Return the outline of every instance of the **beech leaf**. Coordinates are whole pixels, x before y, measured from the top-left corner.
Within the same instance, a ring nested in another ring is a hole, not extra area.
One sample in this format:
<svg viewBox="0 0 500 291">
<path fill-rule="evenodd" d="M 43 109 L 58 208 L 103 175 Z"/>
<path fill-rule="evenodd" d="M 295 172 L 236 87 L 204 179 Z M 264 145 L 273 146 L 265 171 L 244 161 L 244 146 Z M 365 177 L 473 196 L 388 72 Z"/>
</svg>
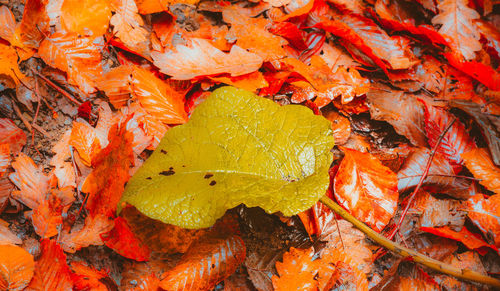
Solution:
<svg viewBox="0 0 500 291">
<path fill-rule="evenodd" d="M 280 211 L 288 217 L 310 208 L 324 194 L 329 183 L 328 169 L 332 161 L 330 150 L 334 143 L 329 121 L 321 116 L 317 116 L 303 106 L 291 105 L 281 107 L 269 100 L 258 97 L 252 93 L 232 87 L 224 87 L 216 90 L 201 104 L 197 107 L 188 123 L 168 130 L 153 154 L 129 181 L 121 201 L 128 202 L 149 217 L 186 228 L 200 228 L 210 226 L 229 209 L 243 203 L 250 207 L 260 206 L 270 213 Z"/>
</svg>

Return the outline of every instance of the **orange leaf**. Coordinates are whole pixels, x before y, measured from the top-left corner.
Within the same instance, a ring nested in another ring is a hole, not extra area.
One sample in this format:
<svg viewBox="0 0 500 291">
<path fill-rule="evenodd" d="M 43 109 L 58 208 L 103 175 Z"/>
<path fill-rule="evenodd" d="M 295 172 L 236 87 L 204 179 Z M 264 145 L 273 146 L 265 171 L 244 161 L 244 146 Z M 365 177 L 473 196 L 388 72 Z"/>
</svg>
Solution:
<svg viewBox="0 0 500 291">
<path fill-rule="evenodd" d="M 88 123 L 75 121 L 73 122 L 73 126 L 69 143 L 71 145 L 77 150 L 80 157 L 82 161 L 86 166 L 90 166 L 101 148 L 100 142 L 95 133 L 95 129 L 91 127 Z"/>
<path fill-rule="evenodd" d="M 186 229 L 173 225 L 163 223 L 157 220 L 152 219 L 144 215 L 133 207 L 126 207 L 122 210 L 120 215 L 125 218 L 133 233 L 137 237 L 154 252 L 158 254 L 170 255 L 177 253 L 185 253 L 193 242 L 197 240 L 200 237 L 206 234 L 207 230 L 205 229 Z"/>
<path fill-rule="evenodd" d="M 286 21 L 287 20 L 291 18 L 300 16 L 309 13 L 314 6 L 314 0 L 304 0 L 308 2 L 304 4 L 304 5 L 294 10 L 290 13 L 276 20 L 278 22 Z M 300 3 L 301 2 L 303 3 L 303 1 L 298 1 L 296 1 Z"/>
<path fill-rule="evenodd" d="M 40 246 L 41 250 L 41 256 L 37 261 L 33 278 L 26 290 L 62 290 L 72 290 L 73 286 L 73 283 L 70 276 L 71 272 L 66 262 L 66 256 L 60 246 L 53 240 L 42 239 Z"/>
<path fill-rule="evenodd" d="M 108 146 L 100 151 L 92 161 L 92 165 L 94 169 L 86 179 L 81 190 L 89 195 L 87 199 L 86 209 L 88 209 L 91 216 L 102 214 L 111 217 L 115 216 L 116 206 L 120 199 L 125 185 L 129 178 L 129 168 L 133 165 L 134 157 L 132 147 L 133 136 L 124 126 L 114 125 L 110 131 L 108 136 L 109 142 Z"/>
<path fill-rule="evenodd" d="M 27 138 L 23 130 L 17 127 L 10 119 L 4 118 L 0 118 L 0 140 L 4 143 L 9 143 L 12 155 L 16 156 L 22 149 L 26 143 Z"/>
<path fill-rule="evenodd" d="M 150 40 L 150 32 L 145 29 L 144 21 L 138 13 L 138 9 L 135 1 L 125 0 L 111 0 L 111 6 L 115 13 L 111 18 L 110 23 L 113 27 L 113 32 L 114 36 L 120 39 L 128 49 L 146 58 L 149 58 L 150 50 L 149 52 Z"/>
<path fill-rule="evenodd" d="M 370 153 L 364 153 L 341 147 L 345 155 L 340 164 L 339 169 L 334 181 L 334 193 L 335 197 L 339 203 L 356 217 L 367 224 L 375 230 L 379 232 L 383 229 L 394 215 L 397 207 L 398 195 L 396 174 L 384 165 Z"/>
<path fill-rule="evenodd" d="M 333 131 L 333 135 L 335 139 L 335 143 L 338 145 L 342 145 L 348 140 L 351 133 L 351 128 L 349 120 L 345 117 L 338 113 L 332 110 L 324 114 L 325 118 L 331 122 L 331 127 Z"/>
<path fill-rule="evenodd" d="M 164 73 L 173 77 L 173 79 L 186 80 L 201 76 L 213 75 L 223 73 L 228 73 L 232 76 L 237 76 L 247 74 L 256 71 L 261 67 L 263 60 L 261 57 L 253 53 L 248 52 L 236 45 L 233 45 L 229 53 L 225 53 L 216 48 L 207 40 L 199 38 L 193 38 L 191 41 L 191 46 L 177 45 L 174 51 L 169 50 L 163 53 L 157 52 L 152 52 L 152 57 L 156 66 Z"/>
<path fill-rule="evenodd" d="M 292 247 L 289 252 L 285 253 L 283 256 L 283 262 L 276 262 L 276 269 L 280 277 L 274 276 L 272 278 L 273 287 L 275 291 L 302 290 L 318 290 L 317 283 L 315 277 L 318 271 L 318 262 L 312 260 L 314 253 L 311 249 L 297 249 Z"/>
<path fill-rule="evenodd" d="M 51 195 L 48 199 L 44 200 L 40 203 L 37 208 L 33 210 L 32 217 L 33 226 L 37 234 L 42 238 L 49 238 L 53 236 L 58 234 L 58 229 L 61 225 L 63 221 L 62 218 L 62 207 L 60 199 L 54 195 Z"/>
<path fill-rule="evenodd" d="M 6 244 L 8 245 L 0 245 L 0 290 L 12 290 L 19 291 L 24 289 L 30 282 L 33 276 L 35 266 L 33 256 L 21 247 Z"/>
<path fill-rule="evenodd" d="M 80 262 L 71 262 L 71 268 L 74 273 L 70 274 L 74 283 L 74 290 L 82 290 L 105 291 L 109 290 L 106 285 L 101 282 L 100 283 L 100 279 L 107 278 L 108 274 L 104 271 L 97 270 L 91 266 L 88 266 Z"/>
<path fill-rule="evenodd" d="M 468 7 L 468 2 L 465 0 L 446 0 L 438 3 L 439 13 L 431 20 L 434 25 L 442 25 L 438 32 L 445 37 L 450 44 L 452 49 L 460 54 L 468 60 L 475 59 L 476 55 L 475 52 L 481 50 L 482 46 L 479 41 L 480 37 L 479 31 L 473 21 L 474 20 L 480 18 L 480 14 L 473 9 Z"/>
<path fill-rule="evenodd" d="M 147 245 L 146 245 L 139 239 L 135 235 L 132 231 L 126 220 L 121 217 L 119 217 L 114 220 L 114 228 L 108 233 L 101 235 L 102 240 L 104 241 L 105 245 L 124 257 L 138 261 L 145 261 L 149 260 L 150 255 L 150 251 Z"/>
<path fill-rule="evenodd" d="M 59 240 L 61 245 L 65 252 L 74 253 L 83 247 L 87 247 L 91 245 L 102 245 L 104 244 L 100 236 L 100 235 L 108 232 L 114 227 L 113 221 L 106 216 L 102 215 L 98 215 L 94 217 L 90 216 L 86 217 L 84 225 L 79 227 L 73 227 L 71 233 L 67 231 L 62 232 Z"/>
<path fill-rule="evenodd" d="M 166 290 L 209 290 L 213 288 L 220 282 L 235 272 L 237 267 L 244 261 L 246 253 L 245 246 L 240 236 L 232 235 L 226 238 L 205 238 L 192 245 L 179 264 L 175 267 L 164 274 L 164 278 L 160 283 L 160 287 Z"/>
<path fill-rule="evenodd" d="M 136 66 L 133 73 L 133 80 L 132 87 L 134 96 L 136 97 L 147 112 L 162 122 L 169 124 L 179 124 L 187 122 L 187 114 L 184 109 L 184 101 L 183 94 L 175 90 L 165 82 L 157 77 L 152 72 Z"/>
<path fill-rule="evenodd" d="M 73 32 L 82 35 L 89 35 L 96 37 L 103 35 L 106 31 L 111 17 L 111 11 L 109 1 L 105 0 L 64 0 L 64 1 L 61 7 L 61 14 L 60 18 L 63 29 L 69 32 Z"/>
<path fill-rule="evenodd" d="M 11 231 L 9 227 L 9 223 L 5 221 L 0 219 L 0 245 L 9 244 L 22 244 L 23 242 L 16 234 Z"/>
<path fill-rule="evenodd" d="M 287 54 L 283 46 L 288 43 L 285 39 L 269 32 L 265 27 L 270 25 L 270 21 L 262 18 L 250 18 L 243 15 L 235 9 L 228 8 L 223 11 L 223 18 L 225 22 L 231 24 L 231 28 L 229 32 L 230 37 L 236 38 L 236 45 L 240 47 L 258 55 L 263 58 L 264 62 L 280 59 L 286 56 Z"/>
<path fill-rule="evenodd" d="M 16 160 L 12 164 L 13 169 L 14 167 L 15 172 L 9 175 L 10 180 L 20 189 L 12 191 L 12 197 L 21 202 L 32 209 L 36 209 L 41 202 L 45 199 L 45 196 L 49 190 L 49 178 L 43 171 L 43 167 L 38 167 L 33 161 L 33 160 L 23 153 L 20 153 Z"/>
<path fill-rule="evenodd" d="M 22 46 L 18 37 L 15 33 L 16 27 L 17 26 L 15 18 L 13 14 L 7 6 L 2 5 L 0 8 L 0 37 L 7 41 L 13 46 Z"/>
<path fill-rule="evenodd" d="M 0 43 L 0 83 L 2 83 L 6 86 L 10 88 L 14 88 L 20 83 L 19 79 L 23 79 L 25 76 L 20 70 L 17 63 L 18 57 L 16 51 L 13 47 Z"/>
<path fill-rule="evenodd" d="M 488 247 L 497 250 L 497 249 L 494 245 L 490 245 L 483 240 L 480 235 L 470 232 L 466 227 L 462 227 L 462 229 L 458 232 L 453 230 L 447 226 L 434 228 L 430 227 L 421 227 L 420 229 L 427 232 L 434 234 L 438 236 L 449 238 L 460 242 L 464 244 L 468 248 L 472 250 L 477 250 L 484 247 Z"/>
<path fill-rule="evenodd" d="M 260 71 L 256 71 L 249 74 L 239 76 L 235 77 L 222 76 L 216 77 L 209 77 L 209 79 L 213 81 L 222 83 L 246 90 L 248 91 L 255 92 L 259 89 L 266 87 L 269 85 L 264 76 Z"/>
<path fill-rule="evenodd" d="M 21 22 L 19 26 L 19 31 L 18 33 L 23 44 L 31 48 L 38 48 L 41 41 L 50 33 L 49 18 L 46 10 L 48 1 L 38 0 L 26 0 L 24 8 L 23 15 Z"/>
<path fill-rule="evenodd" d="M 488 275 L 483 265 L 481 258 L 477 252 L 471 251 L 467 251 L 467 252 L 451 254 L 444 259 L 443 262 L 452 266 L 458 269 L 467 269 L 475 271 L 483 275 Z M 438 283 L 441 288 L 445 290 L 469 290 L 474 289 L 469 282 L 465 282 L 456 278 L 450 276 L 444 275 L 433 275 L 434 280 Z"/>
<path fill-rule="evenodd" d="M 100 79 L 102 74 L 101 57 L 101 53 L 104 43 L 102 37 L 92 38 L 94 37 L 81 36 L 75 33 L 65 32 L 56 32 L 49 37 L 45 38 L 40 45 L 38 53 L 43 60 L 50 66 L 66 72 L 70 83 L 77 85 L 85 93 L 89 94 L 96 91 L 96 86 L 95 81 Z"/>
<path fill-rule="evenodd" d="M 500 213 L 500 194 L 493 195 L 486 199 L 484 195 L 480 194 L 476 194 L 470 198 L 467 202 L 467 206 L 468 215 L 471 220 L 485 235 L 493 240 L 495 245 L 500 248 L 500 219 L 499 221 Z"/>
<path fill-rule="evenodd" d="M 110 71 L 103 75 L 102 79 L 97 82 L 97 86 L 99 90 L 104 91 L 110 102 L 115 108 L 119 108 L 125 105 L 130 98 L 130 93 L 132 93 L 132 84 L 134 67 L 129 65 L 122 65 L 124 66 L 119 66 L 112 69 Z"/>
<path fill-rule="evenodd" d="M 467 168 L 471 171 L 475 178 L 479 179 L 479 183 L 484 186 L 489 190 L 497 194 L 500 194 L 500 168 L 495 165 L 492 160 L 489 154 L 487 149 L 483 148 L 477 148 L 465 153 L 462 153 L 461 156 L 463 158 Z"/>
<path fill-rule="evenodd" d="M 137 5 L 140 13 L 143 14 L 150 14 L 165 11 L 169 11 L 169 6 L 173 4 L 178 3 L 184 4 L 193 5 L 197 4 L 200 0 L 136 0 Z"/>
<path fill-rule="evenodd" d="M 1 178 L 6 171 L 10 164 L 11 159 L 10 154 L 10 147 L 8 143 L 4 143 L 0 144 L 0 176 Z"/>
</svg>

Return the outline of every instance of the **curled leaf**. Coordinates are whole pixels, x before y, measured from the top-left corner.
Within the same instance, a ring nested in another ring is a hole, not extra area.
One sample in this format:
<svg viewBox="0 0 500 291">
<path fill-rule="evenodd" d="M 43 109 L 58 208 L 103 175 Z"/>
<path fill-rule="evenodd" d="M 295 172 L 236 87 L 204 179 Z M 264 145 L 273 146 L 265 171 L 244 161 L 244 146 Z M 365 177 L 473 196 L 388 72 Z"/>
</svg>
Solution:
<svg viewBox="0 0 500 291">
<path fill-rule="evenodd" d="M 500 248 L 500 195 L 498 194 L 485 198 L 485 196 L 481 194 L 476 194 L 470 198 L 467 202 L 467 208 L 469 217 L 472 221 L 486 236 L 488 238 L 493 241 L 496 246 Z"/>
<path fill-rule="evenodd" d="M 155 151 L 127 184 L 122 200 L 133 205 L 140 211 L 153 218 L 188 228 L 208 227 L 228 209 L 244 203 L 248 206 L 260 206 L 269 212 L 281 211 L 285 215 L 292 215 L 311 207 L 325 191 L 329 183 L 328 171 L 332 158 L 329 151 L 333 144 L 330 123 L 321 116 L 316 116 L 304 106 L 292 105 L 281 107 L 269 100 L 256 96 L 249 92 L 231 87 L 224 87 L 217 90 L 195 110 L 187 124 L 169 129 Z M 283 120 L 277 123 L 272 120 Z"/>
</svg>

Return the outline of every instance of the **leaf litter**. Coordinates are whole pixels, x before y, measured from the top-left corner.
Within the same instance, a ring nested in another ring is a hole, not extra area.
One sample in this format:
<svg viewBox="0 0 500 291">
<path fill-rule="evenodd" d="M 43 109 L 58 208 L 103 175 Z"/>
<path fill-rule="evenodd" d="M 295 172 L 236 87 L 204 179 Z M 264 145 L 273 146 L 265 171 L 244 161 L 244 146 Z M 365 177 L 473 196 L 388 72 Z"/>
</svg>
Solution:
<svg viewBox="0 0 500 291">
<path fill-rule="evenodd" d="M 426 1 L 254 1 L 137 1 L 67 0 L 61 1 L 15 0 L 0 3 L 0 240 L 1 264 L 0 289 L 57 290 L 146 290 L 186 288 L 211 289 L 233 288 L 271 290 L 352 288 L 362 290 L 383 285 L 398 288 L 484 288 L 421 268 L 392 254 L 381 255 L 366 236 L 319 203 L 291 218 L 241 206 L 229 211 L 213 228 L 198 230 L 187 229 L 148 218 L 132 207 L 126 207 L 118 217 L 115 211 L 126 183 L 159 144 L 165 134 L 190 120 L 191 114 L 216 89 L 224 84 L 244 89 L 281 104 L 297 103 L 325 116 L 335 137 L 334 158 L 328 193 L 358 218 L 387 236 L 398 222 L 410 192 L 420 188 L 394 240 L 458 267 L 494 274 L 500 246 L 499 201 L 500 136 L 498 19 L 497 4 L 486 1 L 469 2 L 461 0 Z M 186 276 L 198 270 L 200 277 Z"/>
</svg>

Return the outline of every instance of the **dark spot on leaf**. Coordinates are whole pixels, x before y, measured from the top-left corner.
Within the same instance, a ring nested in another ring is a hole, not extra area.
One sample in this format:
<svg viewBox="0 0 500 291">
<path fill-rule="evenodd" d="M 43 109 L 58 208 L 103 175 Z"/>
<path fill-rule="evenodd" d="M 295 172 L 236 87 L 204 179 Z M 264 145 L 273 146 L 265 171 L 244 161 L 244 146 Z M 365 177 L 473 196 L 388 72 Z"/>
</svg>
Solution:
<svg viewBox="0 0 500 291">
<path fill-rule="evenodd" d="M 186 165 L 182 165 L 182 167 L 186 167 Z"/>
<path fill-rule="evenodd" d="M 169 171 L 163 171 L 159 173 L 160 175 L 169 176 L 175 174 L 175 171 L 171 170 L 167 170 Z"/>
<path fill-rule="evenodd" d="M 169 167 L 169 170 L 173 170 L 173 167 Z"/>
<path fill-rule="evenodd" d="M 212 269 L 215 268 L 215 264 L 213 264 L 211 265 Z"/>
<path fill-rule="evenodd" d="M 149 180 L 153 179 L 150 177 L 145 178 L 148 180 Z"/>
<path fill-rule="evenodd" d="M 210 186 L 214 186 L 216 183 L 215 179 L 214 181 L 213 179 L 209 184 Z"/>
<path fill-rule="evenodd" d="M 167 154 L 167 151 L 166 151 L 162 149 L 159 151 L 163 154 Z"/>
<path fill-rule="evenodd" d="M 207 174 L 203 177 L 206 179 L 210 179 L 209 178 L 213 177 L 213 174 L 211 173 L 205 173 Z"/>
</svg>

